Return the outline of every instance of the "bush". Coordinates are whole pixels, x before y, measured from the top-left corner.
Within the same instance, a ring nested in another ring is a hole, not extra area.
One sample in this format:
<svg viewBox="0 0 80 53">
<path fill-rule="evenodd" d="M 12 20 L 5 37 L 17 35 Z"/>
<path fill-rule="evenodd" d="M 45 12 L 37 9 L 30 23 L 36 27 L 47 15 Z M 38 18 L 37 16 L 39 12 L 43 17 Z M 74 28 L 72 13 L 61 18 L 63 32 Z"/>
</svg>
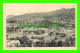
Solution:
<svg viewBox="0 0 80 53">
<path fill-rule="evenodd" d="M 51 47 L 56 47 L 57 46 L 57 42 L 54 40 L 52 40 L 49 44 L 48 46 Z"/>
<path fill-rule="evenodd" d="M 18 38 L 20 37 L 15 38 L 18 39 L 20 41 L 20 45 L 21 43 L 23 47 L 30 46 L 31 46 L 31 42 L 28 37 L 24 36 L 22 37 Z"/>
<path fill-rule="evenodd" d="M 46 32 L 43 30 L 38 30 L 34 31 L 34 33 L 40 35 L 40 34 L 44 34 Z"/>
<path fill-rule="evenodd" d="M 57 46 L 57 47 L 61 47 L 64 46 L 63 42 L 62 41 L 58 41 Z"/>
</svg>

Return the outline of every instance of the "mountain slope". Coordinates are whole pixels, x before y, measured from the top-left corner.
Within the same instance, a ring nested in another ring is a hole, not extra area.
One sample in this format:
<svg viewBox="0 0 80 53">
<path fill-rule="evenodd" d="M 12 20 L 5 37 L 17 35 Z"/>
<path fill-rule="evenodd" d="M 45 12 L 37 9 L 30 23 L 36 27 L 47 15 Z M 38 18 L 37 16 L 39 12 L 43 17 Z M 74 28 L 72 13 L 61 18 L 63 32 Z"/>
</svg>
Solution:
<svg viewBox="0 0 80 53">
<path fill-rule="evenodd" d="M 46 20 L 52 21 L 54 19 L 52 18 L 62 19 L 60 18 L 65 19 L 74 19 L 75 17 L 75 8 L 66 9 L 64 8 L 62 9 L 61 9 L 54 11 L 49 12 L 37 13 L 27 13 L 22 15 L 14 16 L 11 18 L 9 19 L 14 20 L 26 22 L 30 21 L 28 22 L 32 21 L 30 22 L 36 22 Z"/>
</svg>

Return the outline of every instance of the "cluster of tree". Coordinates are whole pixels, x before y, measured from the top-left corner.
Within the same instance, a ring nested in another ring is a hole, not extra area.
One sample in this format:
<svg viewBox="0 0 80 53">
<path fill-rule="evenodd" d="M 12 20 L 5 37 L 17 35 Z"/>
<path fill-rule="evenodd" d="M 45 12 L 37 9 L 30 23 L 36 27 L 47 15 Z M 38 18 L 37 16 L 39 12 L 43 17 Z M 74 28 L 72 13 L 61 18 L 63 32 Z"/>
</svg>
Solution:
<svg viewBox="0 0 80 53">
<path fill-rule="evenodd" d="M 43 34 L 46 32 L 43 30 L 37 30 L 33 32 L 38 35 Z"/>
<path fill-rule="evenodd" d="M 19 40 L 21 45 L 19 46 L 22 47 L 31 47 L 31 43 L 32 43 L 29 39 L 28 37 L 24 36 L 22 37 L 16 37 L 16 40 Z"/>
<path fill-rule="evenodd" d="M 65 42 L 61 41 L 62 40 L 58 41 L 56 40 L 58 39 L 55 39 L 49 42 L 44 41 L 46 40 L 42 40 L 35 42 L 31 41 L 28 37 L 24 36 L 22 37 L 16 37 L 15 39 L 20 41 L 20 46 L 18 47 L 32 47 L 32 45 L 35 47 L 74 47 L 75 45 L 75 38 L 71 37 L 66 38 Z M 9 40 L 14 40 L 14 38 L 13 38 Z"/>
<path fill-rule="evenodd" d="M 40 41 L 36 42 L 35 47 L 74 47 L 75 45 L 75 38 L 69 37 L 71 38 L 66 38 L 65 42 L 61 41 L 56 42 L 58 41 L 54 40 L 53 40 L 50 42 Z"/>
</svg>

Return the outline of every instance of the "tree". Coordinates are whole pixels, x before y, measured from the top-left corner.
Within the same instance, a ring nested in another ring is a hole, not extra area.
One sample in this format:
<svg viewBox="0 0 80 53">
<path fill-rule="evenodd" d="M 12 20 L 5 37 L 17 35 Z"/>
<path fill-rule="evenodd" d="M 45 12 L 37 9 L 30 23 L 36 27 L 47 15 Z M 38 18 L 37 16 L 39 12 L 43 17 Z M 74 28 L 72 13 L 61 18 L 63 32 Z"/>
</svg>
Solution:
<svg viewBox="0 0 80 53">
<path fill-rule="evenodd" d="M 38 41 L 34 44 L 36 44 L 35 47 L 45 47 L 45 41 Z"/>
<path fill-rule="evenodd" d="M 75 46 L 75 38 L 70 37 L 71 45 L 71 46 Z"/>
<path fill-rule="evenodd" d="M 71 43 L 69 42 L 71 42 L 69 38 L 70 37 L 66 38 L 65 45 L 67 47 L 71 46 Z"/>
<path fill-rule="evenodd" d="M 62 41 L 58 41 L 57 46 L 60 47 L 64 46 Z"/>
<path fill-rule="evenodd" d="M 38 30 L 34 31 L 34 33 L 40 35 L 40 34 L 44 34 L 46 32 L 43 30 Z"/>
<path fill-rule="evenodd" d="M 31 46 L 31 41 L 27 38 L 29 37 L 24 36 L 19 39 L 19 40 L 22 45 L 23 43 L 23 47 L 26 47 L 26 45 Z"/>
<path fill-rule="evenodd" d="M 49 47 L 50 42 L 46 42 L 45 45 L 45 47 Z"/>
<path fill-rule="evenodd" d="M 38 40 L 35 44 L 35 47 L 40 47 L 40 42 Z"/>
<path fill-rule="evenodd" d="M 49 47 L 56 47 L 57 46 L 57 42 L 54 40 L 52 40 L 49 45 Z"/>
<path fill-rule="evenodd" d="M 40 47 L 44 47 L 45 45 L 45 41 L 40 41 Z"/>
<path fill-rule="evenodd" d="M 75 38 L 69 37 L 67 39 L 66 37 L 65 46 L 68 47 L 75 46 Z"/>
</svg>

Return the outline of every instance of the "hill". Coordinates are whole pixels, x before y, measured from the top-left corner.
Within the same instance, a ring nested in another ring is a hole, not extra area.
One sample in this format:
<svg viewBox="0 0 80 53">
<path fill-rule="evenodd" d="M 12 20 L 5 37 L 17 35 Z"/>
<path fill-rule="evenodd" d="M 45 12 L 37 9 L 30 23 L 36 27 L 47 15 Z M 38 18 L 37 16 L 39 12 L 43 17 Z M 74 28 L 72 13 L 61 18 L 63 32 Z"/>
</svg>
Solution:
<svg viewBox="0 0 80 53">
<path fill-rule="evenodd" d="M 74 21 L 75 17 L 75 8 L 71 8 L 67 9 L 63 8 L 64 9 L 60 9 L 55 11 L 48 12 L 38 13 L 27 13 L 22 15 L 14 16 L 8 16 L 12 18 L 7 19 L 10 20 L 8 19 L 13 20 L 17 20 L 19 22 L 40 22 L 45 20 L 52 21 L 55 19 L 53 18 L 58 19 L 73 19 Z"/>
</svg>

